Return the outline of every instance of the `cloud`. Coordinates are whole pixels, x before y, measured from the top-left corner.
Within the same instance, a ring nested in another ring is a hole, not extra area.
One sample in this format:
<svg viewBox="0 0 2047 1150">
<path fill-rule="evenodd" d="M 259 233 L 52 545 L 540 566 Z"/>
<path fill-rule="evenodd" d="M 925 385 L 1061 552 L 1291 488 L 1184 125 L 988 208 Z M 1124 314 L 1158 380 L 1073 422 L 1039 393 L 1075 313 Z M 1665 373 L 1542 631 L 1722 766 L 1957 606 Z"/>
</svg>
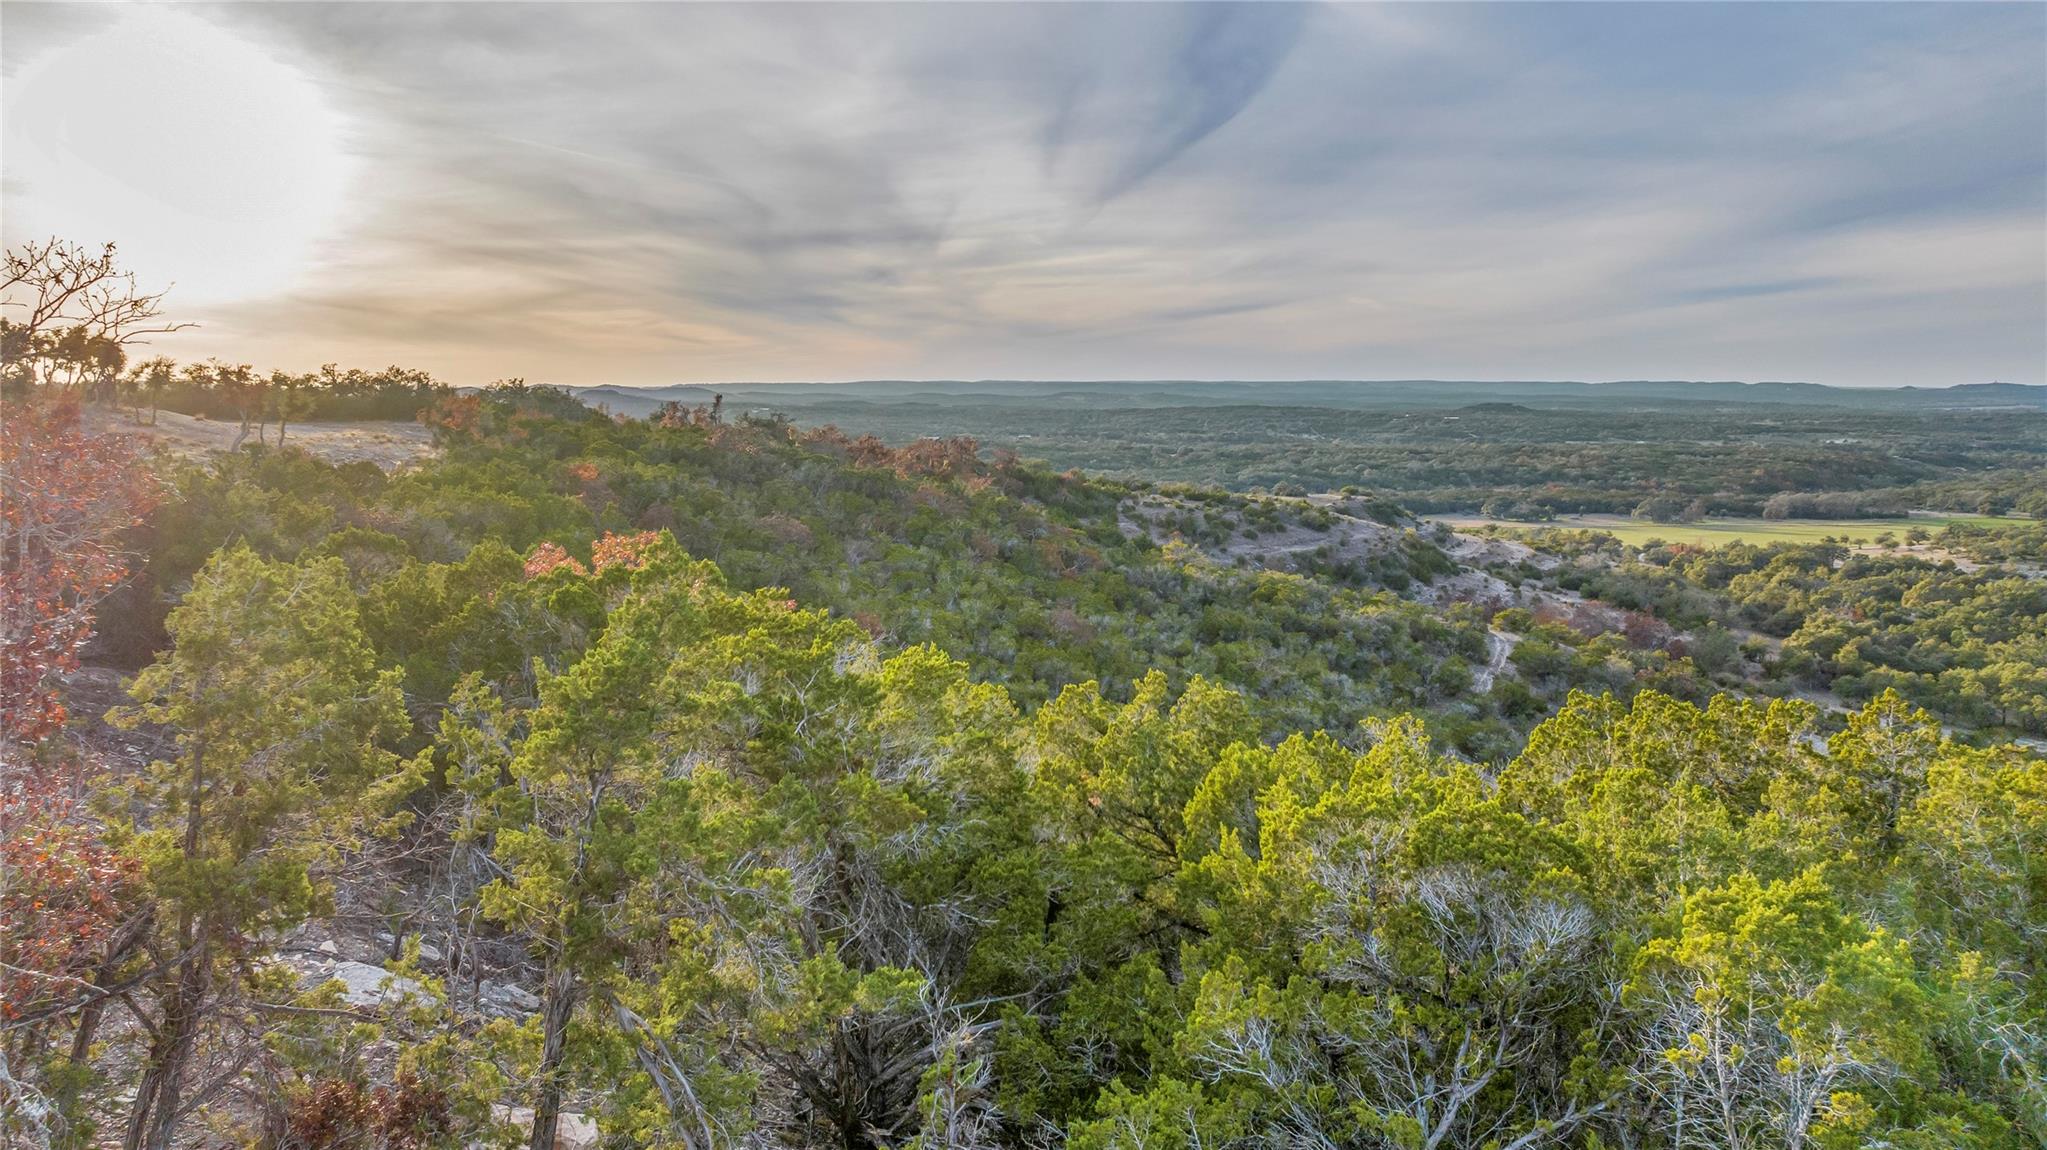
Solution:
<svg viewBox="0 0 2047 1150">
<path fill-rule="evenodd" d="M 888 377 L 1707 377 L 1934 384 L 2047 375 L 2047 9 L 2035 6 L 1629 5 L 513 5 L 343 3 L 225 7 L 206 11 L 318 80 L 344 118 L 364 175 L 315 275 L 293 292 L 215 310 L 176 353 L 300 362 L 407 359 L 466 382 L 506 375 L 589 383 Z M 7 67 L 115 17 L 8 4 Z"/>
<path fill-rule="evenodd" d="M 1816 276 L 1781 280 L 1721 285 L 1691 289 L 1675 293 L 1671 301 L 1681 304 L 1743 299 L 1803 292 L 1830 287 L 1840 282 L 1838 277 Z"/>
<path fill-rule="evenodd" d="M 1173 10 L 1185 16 L 1179 42 L 1167 59 L 1164 80 L 1150 93 L 1153 104 L 1122 163 L 1110 175 L 1098 198 L 1105 200 L 1121 195 L 1235 118 L 1262 92 L 1299 38 L 1303 9 L 1293 4 L 1232 4 L 1218 3 Z"/>
</svg>

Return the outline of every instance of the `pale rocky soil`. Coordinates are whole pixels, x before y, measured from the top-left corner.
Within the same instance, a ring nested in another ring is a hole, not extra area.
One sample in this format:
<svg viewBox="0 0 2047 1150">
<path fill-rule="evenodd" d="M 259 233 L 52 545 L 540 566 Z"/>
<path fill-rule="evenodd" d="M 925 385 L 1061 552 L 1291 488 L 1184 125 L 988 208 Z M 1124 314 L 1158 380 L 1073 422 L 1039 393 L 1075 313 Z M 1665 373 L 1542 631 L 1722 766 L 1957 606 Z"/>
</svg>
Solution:
<svg viewBox="0 0 2047 1150">
<path fill-rule="evenodd" d="M 1482 694 L 1491 690 L 1498 677 L 1509 670 L 1509 660 L 1520 636 L 1494 628 L 1489 628 L 1487 637 L 1488 659 L 1487 665 L 1474 673 L 1472 680 L 1472 692 Z"/>
<path fill-rule="evenodd" d="M 1518 541 L 1456 533 L 1423 524 L 1417 529 L 1462 566 L 1460 571 L 1407 591 L 1408 597 L 1425 604 L 1477 603 L 1496 611 L 1516 606 L 1534 608 L 1547 606 L 1617 627 L 1623 613 L 1570 592 L 1525 584 L 1516 588 L 1484 568 L 1493 564 L 1510 565 L 1526 561 L 1543 570 L 1553 569 L 1561 561 Z M 1261 527 L 1256 539 L 1233 533 L 1222 545 L 1203 544 L 1203 553 L 1229 564 L 1243 558 L 1280 567 L 1293 556 L 1328 547 L 1333 558 L 1366 558 L 1396 545 L 1406 528 L 1390 526 L 1349 511 L 1350 499 L 1340 494 L 1331 493 L 1281 499 L 1329 511 L 1334 521 L 1328 530 L 1320 531 L 1296 524 L 1277 530 Z M 1200 506 L 1154 493 L 1124 504 L 1119 525 L 1127 537 L 1165 538 L 1169 531 L 1160 521 L 1171 514 L 1200 510 Z M 1501 676 L 1515 674 L 1509 659 L 1521 636 L 1489 628 L 1487 663 L 1474 671 L 1473 691 L 1482 694 Z"/>
<path fill-rule="evenodd" d="M 414 422 L 382 421 L 318 421 L 290 424 L 285 433 L 285 443 L 333 463 L 368 461 L 389 472 L 425 459 L 433 450 L 428 429 Z M 215 421 L 160 410 L 153 425 L 147 412 L 141 413 L 139 422 L 128 413 L 95 408 L 86 413 L 87 424 L 95 431 L 136 437 L 175 454 L 198 457 L 230 451 L 240 429 L 235 421 Z M 267 430 L 266 441 L 275 446 L 279 431 L 273 423 Z M 256 441 L 253 429 L 246 443 Z"/>
<path fill-rule="evenodd" d="M 1981 562 L 1931 543 L 1919 544 L 1904 543 L 1890 546 L 1867 544 L 1852 548 L 1858 554 L 1909 556 L 1936 564 L 1951 563 L 1959 570 L 1972 573 L 1981 571 L 1985 565 Z M 2047 579 L 2047 568 L 2021 562 L 2011 561 L 2004 564 L 2019 576 L 2034 580 Z"/>
<path fill-rule="evenodd" d="M 1345 511 L 1340 496 L 1314 496 L 1306 500 L 1286 499 L 1281 501 L 1307 503 L 1329 510 L 1335 521 L 1326 532 L 1295 524 L 1277 530 L 1260 527 L 1256 539 L 1235 532 L 1221 545 L 1200 544 L 1205 554 L 1227 564 L 1245 558 L 1265 563 L 1329 547 L 1334 558 L 1364 558 L 1384 550 L 1397 540 L 1402 531 Z M 1153 493 L 1125 502 L 1119 523 L 1126 536 L 1165 539 L 1171 532 L 1161 521 L 1170 514 L 1205 511 L 1205 506 Z"/>
</svg>

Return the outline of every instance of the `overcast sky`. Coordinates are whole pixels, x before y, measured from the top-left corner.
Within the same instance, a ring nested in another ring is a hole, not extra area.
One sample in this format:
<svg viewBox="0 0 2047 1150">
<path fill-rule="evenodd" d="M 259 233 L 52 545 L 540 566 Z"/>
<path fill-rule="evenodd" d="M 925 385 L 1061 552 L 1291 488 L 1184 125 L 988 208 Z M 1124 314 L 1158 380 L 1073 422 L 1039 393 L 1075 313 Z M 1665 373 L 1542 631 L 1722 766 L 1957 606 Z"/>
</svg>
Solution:
<svg viewBox="0 0 2047 1150">
<path fill-rule="evenodd" d="M 204 324 L 156 350 L 286 367 L 405 362 L 466 384 L 508 376 L 572 384 L 880 378 L 1703 378 L 1929 385 L 2047 378 L 2047 5 L 1778 4 L 1353 6 L 280 4 L 156 13 L 10 3 L 2 5 L 5 240 L 55 228 L 118 240 L 144 274 L 178 281 L 172 309 Z"/>
</svg>

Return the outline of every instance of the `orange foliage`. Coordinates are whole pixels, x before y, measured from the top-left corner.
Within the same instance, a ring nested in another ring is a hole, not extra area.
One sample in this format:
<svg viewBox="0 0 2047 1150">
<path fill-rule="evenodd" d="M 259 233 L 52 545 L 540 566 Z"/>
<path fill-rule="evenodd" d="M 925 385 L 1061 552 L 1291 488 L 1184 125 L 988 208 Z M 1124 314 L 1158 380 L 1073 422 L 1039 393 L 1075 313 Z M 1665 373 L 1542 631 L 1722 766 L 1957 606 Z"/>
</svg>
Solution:
<svg viewBox="0 0 2047 1150">
<path fill-rule="evenodd" d="M 608 532 L 593 545 L 592 568 L 595 572 L 602 572 L 612 567 L 623 566 L 630 570 L 641 570 L 647 562 L 646 551 L 659 540 L 659 532 L 644 531 L 629 535 L 620 536 Z"/>
<path fill-rule="evenodd" d="M 658 531 L 649 530 L 626 535 L 620 535 L 608 532 L 593 544 L 591 562 L 587 567 L 560 545 L 551 541 L 538 544 L 527 558 L 523 569 L 526 579 L 538 578 L 565 569 L 577 575 L 601 573 L 614 567 L 623 567 L 629 570 L 641 570 L 647 563 L 647 551 L 661 538 Z"/>
<path fill-rule="evenodd" d="M 431 431 L 436 441 L 455 436 L 472 437 L 478 431 L 483 407 L 482 398 L 475 394 L 449 394 L 439 399 L 430 407 L 420 412 L 419 421 Z"/>
<path fill-rule="evenodd" d="M 79 653 L 92 634 L 93 607 L 123 581 L 130 570 L 120 537 L 156 502 L 158 488 L 125 437 L 88 434 L 81 426 L 76 401 L 43 402 L 32 398 L 0 404 L 0 737 L 33 742 L 61 727 L 66 714 L 56 692 L 55 676 L 76 668 Z"/>
<path fill-rule="evenodd" d="M 74 802 L 58 794 L 46 776 L 20 777 L 0 792 L 0 922 L 10 925 L 0 932 L 0 1019 L 10 1020 L 79 997 L 100 959 L 108 939 L 130 911 L 140 872 L 138 861 L 109 848 L 80 817 Z"/>
<path fill-rule="evenodd" d="M 588 569 L 558 544 L 551 542 L 543 542 L 536 547 L 526 560 L 523 570 L 526 579 L 538 578 L 564 568 L 578 575 L 588 575 Z"/>
</svg>

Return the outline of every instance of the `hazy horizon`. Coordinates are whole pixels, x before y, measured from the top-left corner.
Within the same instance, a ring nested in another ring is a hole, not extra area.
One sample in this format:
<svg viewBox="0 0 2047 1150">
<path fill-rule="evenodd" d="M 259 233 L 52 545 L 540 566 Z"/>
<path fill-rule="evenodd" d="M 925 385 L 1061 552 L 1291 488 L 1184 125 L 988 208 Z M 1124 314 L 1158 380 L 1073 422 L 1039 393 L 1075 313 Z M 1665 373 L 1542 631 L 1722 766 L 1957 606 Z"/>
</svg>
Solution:
<svg viewBox="0 0 2047 1150">
<path fill-rule="evenodd" d="M 1826 384 L 1808 380 L 1737 379 L 1617 378 L 1606 379 L 1401 377 L 1362 378 L 1273 377 L 1269 378 L 1136 376 L 1101 378 L 927 376 L 923 377 L 869 377 L 826 379 L 728 379 L 661 383 L 557 383 L 528 379 L 526 383 L 577 388 L 613 388 L 635 390 L 659 390 L 667 388 L 842 386 L 869 384 L 951 384 L 972 385 L 1023 384 L 1053 386 L 1191 385 L 1284 385 L 1288 384 L 1349 385 L 1437 384 L 1488 386 L 1620 386 L 1633 384 L 1683 386 L 1814 386 L 1850 390 L 1946 390 L 1969 387 L 1996 386 L 2047 387 L 2043 384 L 2012 380 L 1978 380 L 1939 384 L 1853 385 Z"/>
<path fill-rule="evenodd" d="M 1788 381 L 1875 387 L 2047 382 L 2047 6 L 2035 4 L 786 5 L 530 4 L 48 5 L 6 3 L 2 238 L 107 241 L 197 329 L 158 340 L 150 350 L 284 367 L 402 362 L 464 385 L 510 376 L 576 386 L 884 380 Z"/>
</svg>

